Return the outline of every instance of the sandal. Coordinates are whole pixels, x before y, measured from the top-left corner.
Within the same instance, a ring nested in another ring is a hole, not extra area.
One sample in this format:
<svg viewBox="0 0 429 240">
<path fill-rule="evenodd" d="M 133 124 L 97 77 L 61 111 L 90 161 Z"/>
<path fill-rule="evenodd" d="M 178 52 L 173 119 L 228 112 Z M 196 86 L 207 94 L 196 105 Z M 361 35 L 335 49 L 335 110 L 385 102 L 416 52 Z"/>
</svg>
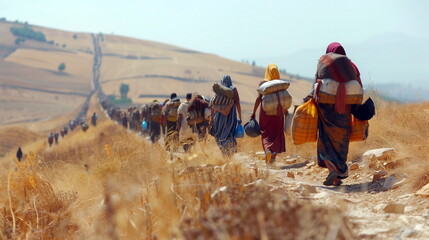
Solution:
<svg viewBox="0 0 429 240">
<path fill-rule="evenodd" d="M 272 153 L 269 149 L 266 154 L 266 163 L 269 164 L 271 163 L 272 155 Z"/>
<path fill-rule="evenodd" d="M 332 186 L 335 179 L 337 179 L 337 178 L 339 174 L 337 171 L 333 171 L 331 172 L 330 172 L 326 178 L 326 179 L 323 183 L 323 185 L 328 186 Z"/>
<path fill-rule="evenodd" d="M 338 186 L 342 185 L 343 182 L 340 180 L 339 180 L 335 183 L 333 183 L 333 186 Z"/>
</svg>

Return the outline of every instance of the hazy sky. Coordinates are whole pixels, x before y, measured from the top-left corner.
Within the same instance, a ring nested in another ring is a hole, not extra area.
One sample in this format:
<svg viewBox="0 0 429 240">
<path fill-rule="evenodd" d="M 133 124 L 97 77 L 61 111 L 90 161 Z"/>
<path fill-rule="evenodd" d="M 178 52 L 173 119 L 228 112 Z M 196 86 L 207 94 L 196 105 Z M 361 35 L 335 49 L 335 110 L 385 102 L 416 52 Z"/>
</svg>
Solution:
<svg viewBox="0 0 429 240">
<path fill-rule="evenodd" d="M 282 68 L 307 76 L 312 73 L 318 56 L 323 53 L 328 43 L 338 41 L 344 45 L 349 56 L 360 66 L 359 61 L 366 62 L 365 56 L 356 53 L 368 43 L 380 41 L 381 46 L 387 41 L 397 37 L 401 39 L 398 49 L 398 58 L 415 44 L 403 44 L 411 39 L 425 46 L 429 39 L 428 25 L 429 21 L 429 1 L 419 0 L 414 1 L 400 0 L 333 0 L 329 1 L 315 0 L 245 0 L 241 1 L 227 0 L 208 1 L 204 0 L 128 0 L 124 1 L 112 0 L 61 0 L 40 0 L 34 1 L 14 0 L 0 2 L 0 17 L 5 17 L 9 20 L 27 21 L 31 24 L 74 31 L 111 33 L 144 39 L 159 41 L 214 54 L 239 61 L 243 59 L 257 60 L 257 64 L 265 64 L 272 59 L 286 59 L 277 65 Z M 296 60 L 286 58 L 307 50 L 312 50 L 311 59 L 298 66 Z M 422 70 L 421 76 L 429 76 L 429 70 Z M 423 84 L 428 78 L 416 80 Z M 383 54 L 382 48 L 379 54 Z M 308 69 L 303 65 L 308 65 Z"/>
</svg>

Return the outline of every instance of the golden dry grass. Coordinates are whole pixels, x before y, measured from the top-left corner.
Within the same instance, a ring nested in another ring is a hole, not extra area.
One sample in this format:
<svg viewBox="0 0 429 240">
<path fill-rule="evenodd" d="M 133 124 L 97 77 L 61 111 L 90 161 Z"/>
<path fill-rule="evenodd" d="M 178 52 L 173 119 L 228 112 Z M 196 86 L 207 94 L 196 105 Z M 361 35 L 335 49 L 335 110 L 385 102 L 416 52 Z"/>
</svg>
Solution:
<svg viewBox="0 0 429 240">
<path fill-rule="evenodd" d="M 36 141 L 40 136 L 39 134 L 31 131 L 27 129 L 20 127 L 10 127 L 8 128 L 0 128 L 0 156 L 2 156 L 13 149 L 17 146 L 22 146 L 27 143 L 32 141 Z"/>
<path fill-rule="evenodd" d="M 23 163 L 2 164 L 5 170 L 1 176 L 2 204 L 4 208 L 1 220 L 4 227 L 3 237 L 20 238 L 26 237 L 51 239 L 62 238 L 69 239 L 80 238 L 103 239 L 149 239 L 153 238 L 204 239 L 277 239 L 313 239 L 333 233 L 338 240 L 353 237 L 352 227 L 338 209 L 315 206 L 308 202 L 297 199 L 285 189 L 273 188 L 273 182 L 263 169 L 245 167 L 241 161 L 223 159 L 212 138 L 197 144 L 192 153 L 169 153 L 159 144 L 151 145 L 141 137 L 124 129 L 110 121 L 101 120 L 97 127 L 90 127 L 87 132 L 74 131 L 51 149 L 45 143 L 36 145 Z M 413 189 L 428 183 L 428 151 L 422 145 L 428 144 L 427 113 L 428 103 L 411 105 L 391 104 L 376 100 L 378 113 L 371 123 L 370 138 L 365 142 L 352 144 L 350 153 L 352 157 L 374 147 L 395 147 L 397 154 L 396 158 L 408 157 L 409 161 L 396 171 L 409 174 Z M 307 160 L 316 154 L 314 144 L 294 146 L 287 142 L 288 155 L 299 155 Z M 245 138 L 239 140 L 239 152 L 254 152 L 262 149 L 259 138 Z M 93 99 L 90 112 L 95 111 L 104 119 L 96 103 Z M 341 223 L 339 228 L 333 228 L 333 222 Z"/>
<path fill-rule="evenodd" d="M 17 164 L 16 168 L 11 167 L 2 176 L 2 203 L 5 207 L 1 220 L 4 227 L 3 237 L 20 238 L 28 237 L 50 239 L 64 238 L 119 239 L 182 238 L 191 239 L 198 237 L 206 239 L 226 238 L 235 239 L 251 239 L 263 237 L 290 239 L 306 239 L 323 234 L 329 234 L 331 230 L 330 221 L 348 222 L 337 210 L 318 207 L 297 200 L 284 194 L 274 194 L 264 180 L 267 176 L 261 171 L 247 170 L 239 163 L 224 160 L 212 140 L 196 146 L 196 151 L 192 154 L 171 157 L 160 144 L 151 145 L 140 137 L 109 121 L 105 121 L 96 127 L 92 127 L 86 132 L 76 131 L 51 149 L 41 146 L 39 152 L 30 154 L 26 161 Z M 349 227 L 346 223 L 341 230 L 333 230 L 339 232 L 339 239 L 344 239 L 343 234 L 350 234 Z"/>
</svg>

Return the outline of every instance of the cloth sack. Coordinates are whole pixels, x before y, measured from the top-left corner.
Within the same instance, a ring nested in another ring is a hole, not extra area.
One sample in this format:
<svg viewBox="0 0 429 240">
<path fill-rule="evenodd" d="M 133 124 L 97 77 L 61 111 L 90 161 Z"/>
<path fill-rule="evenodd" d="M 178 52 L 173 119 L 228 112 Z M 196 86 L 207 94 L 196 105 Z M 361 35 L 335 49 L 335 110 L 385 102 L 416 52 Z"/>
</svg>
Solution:
<svg viewBox="0 0 429 240">
<path fill-rule="evenodd" d="M 230 99 L 232 99 L 234 96 L 234 92 L 233 90 L 218 83 L 215 83 L 212 88 L 215 93 L 218 94 L 222 95 Z"/>
<path fill-rule="evenodd" d="M 278 79 L 274 80 L 268 81 L 260 85 L 257 90 L 259 94 L 264 95 L 280 91 L 285 90 L 287 90 L 290 84 L 289 82 L 283 80 L 279 80 Z"/>
<path fill-rule="evenodd" d="M 368 99 L 365 103 L 361 105 L 357 105 L 353 107 L 352 108 L 352 112 L 353 116 L 361 120 L 370 120 L 375 114 L 375 106 L 373 100 L 370 98 L 368 98 Z"/>
<path fill-rule="evenodd" d="M 260 136 L 261 132 L 260 131 L 260 127 L 256 119 L 255 118 L 251 118 L 244 126 L 244 130 L 247 136 L 252 137 L 256 137 Z"/>
<path fill-rule="evenodd" d="M 367 120 L 360 120 L 352 115 L 351 124 L 351 133 L 349 139 L 350 142 L 361 141 L 367 140 L 368 134 L 369 125 Z"/>
<path fill-rule="evenodd" d="M 313 99 L 310 100 L 299 106 L 296 110 L 293 117 L 292 124 L 292 139 L 294 144 L 297 145 L 309 142 L 316 142 L 318 135 L 318 113 L 316 105 Z"/>
<path fill-rule="evenodd" d="M 176 98 L 170 100 L 166 107 L 167 115 L 167 120 L 173 122 L 177 121 L 178 115 L 178 108 L 180 105 L 180 99 Z"/>
<path fill-rule="evenodd" d="M 215 105 L 211 107 L 215 110 L 213 111 L 217 111 L 219 112 L 225 116 L 228 116 L 232 108 L 233 104 L 231 103 L 227 105 Z"/>
<path fill-rule="evenodd" d="M 335 78 L 341 78 L 346 82 L 352 80 L 357 80 L 357 73 L 352 63 L 349 58 L 345 55 L 334 53 L 329 53 L 322 56 L 319 60 L 317 68 L 317 75 L 316 73 L 318 79 L 336 79 L 338 82 L 339 80 Z M 335 74 L 337 76 L 332 76 Z"/>
<path fill-rule="evenodd" d="M 288 112 L 285 115 L 284 127 L 284 131 L 287 135 L 291 135 L 291 127 L 293 118 L 293 114 L 292 114 Z"/>
<path fill-rule="evenodd" d="M 278 92 L 272 93 L 262 96 L 262 108 L 268 116 L 269 115 L 277 115 L 277 108 L 279 103 L 280 103 L 282 107 L 283 113 L 286 113 L 287 111 L 290 107 L 292 103 L 292 98 L 286 90 L 283 90 Z"/>
<path fill-rule="evenodd" d="M 211 99 L 210 104 L 210 106 L 221 105 L 227 105 L 233 103 L 233 99 L 231 98 L 229 98 L 221 94 L 217 94 Z"/>
<path fill-rule="evenodd" d="M 321 79 L 317 81 L 314 85 L 314 91 L 318 91 L 318 97 L 317 102 L 331 104 L 335 104 L 335 101 L 339 83 L 335 80 L 327 78 L 329 79 Z M 346 92 L 345 103 L 348 104 L 361 104 L 363 97 L 363 89 L 357 80 L 351 80 L 345 83 Z"/>
<path fill-rule="evenodd" d="M 205 120 L 209 120 L 211 115 L 211 109 L 209 108 L 205 108 L 204 112 L 204 116 Z"/>
</svg>

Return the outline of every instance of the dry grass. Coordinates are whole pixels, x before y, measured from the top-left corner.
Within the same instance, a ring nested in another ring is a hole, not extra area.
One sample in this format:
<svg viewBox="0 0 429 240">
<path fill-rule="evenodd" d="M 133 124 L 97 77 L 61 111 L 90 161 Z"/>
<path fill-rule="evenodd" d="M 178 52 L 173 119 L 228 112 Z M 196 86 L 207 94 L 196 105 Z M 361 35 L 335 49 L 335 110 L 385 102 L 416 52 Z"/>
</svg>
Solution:
<svg viewBox="0 0 429 240">
<path fill-rule="evenodd" d="M 262 169 L 245 167 L 242 162 L 223 158 L 212 139 L 196 144 L 192 153 L 169 153 L 159 144 L 150 144 L 140 136 L 130 132 L 110 121 L 106 121 L 96 102 L 92 100 L 90 113 L 97 111 L 101 119 L 97 127 L 91 127 L 85 132 L 77 129 L 52 148 L 47 147 L 45 141 L 34 143 L 31 148 L 34 153 L 28 155 L 24 162 L 2 162 L 3 169 L 1 191 L 3 238 L 86 239 L 196 239 L 316 239 L 322 236 L 331 236 L 335 239 L 353 239 L 352 228 L 340 210 L 313 205 L 309 202 L 297 199 L 287 189 L 277 188 Z M 353 143 L 350 150 L 350 158 L 356 158 L 366 150 L 378 147 L 394 147 L 397 153 L 391 160 L 399 160 L 406 157 L 407 161 L 393 171 L 408 174 L 411 186 L 415 189 L 429 182 L 428 165 L 428 151 L 424 146 L 428 145 L 427 103 L 413 105 L 385 104 L 377 100 L 378 114 L 371 122 L 370 138 L 365 142 Z M 315 155 L 315 144 L 295 146 L 287 138 L 287 155 L 298 155 L 303 159 L 312 159 Z M 245 138 L 239 140 L 239 151 L 247 153 L 263 150 L 259 138 Z"/>
<path fill-rule="evenodd" d="M 40 136 L 40 135 L 24 128 L 18 127 L 11 127 L 7 128 L 0 128 L 0 157 L 4 156 L 7 153 L 11 151 L 17 146 L 22 146 L 30 141 L 34 141 L 41 137 Z"/>
<path fill-rule="evenodd" d="M 277 192 L 265 181 L 266 175 L 260 171 L 246 169 L 239 163 L 222 158 L 212 140 L 195 145 L 194 153 L 169 155 L 159 144 L 152 145 L 138 136 L 109 121 L 105 121 L 94 128 L 90 128 L 87 132 L 75 131 L 62 142 L 51 149 L 41 146 L 38 154 L 31 154 L 24 163 L 17 163 L 17 168 L 2 176 L 2 182 L 7 183 L 10 175 L 9 192 L 6 184 L 1 189 L 3 198 L 1 202 L 4 208 L 0 224 L 4 226 L 3 237 L 8 238 L 17 238 L 72 239 L 76 238 L 107 239 L 149 239 L 153 238 L 166 239 L 172 238 L 187 239 L 199 238 L 210 239 L 249 239 L 260 238 L 307 239 L 320 235 L 337 234 L 339 239 L 344 239 L 350 231 L 345 218 L 336 209 L 326 209 L 301 202 L 286 194 Z M 331 227 L 331 221 L 339 221 L 339 229 Z"/>
</svg>

